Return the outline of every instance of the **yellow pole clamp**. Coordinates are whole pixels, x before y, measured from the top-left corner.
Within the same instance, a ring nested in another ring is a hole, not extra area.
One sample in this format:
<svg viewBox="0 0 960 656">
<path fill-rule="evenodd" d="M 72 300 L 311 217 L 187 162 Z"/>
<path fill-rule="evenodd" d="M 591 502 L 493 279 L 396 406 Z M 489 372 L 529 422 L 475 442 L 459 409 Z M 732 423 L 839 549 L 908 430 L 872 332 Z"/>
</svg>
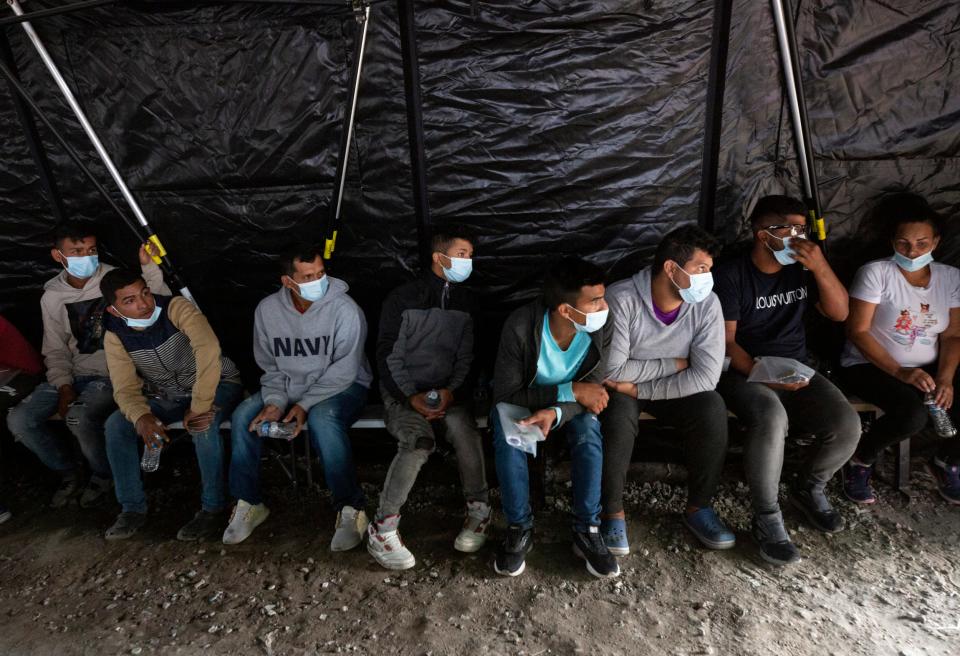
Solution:
<svg viewBox="0 0 960 656">
<path fill-rule="evenodd" d="M 811 221 L 812 227 L 816 234 L 819 241 L 825 241 L 826 237 L 826 231 L 824 217 L 818 217 L 815 211 L 811 209 L 809 212 L 809 216 Z"/>
<path fill-rule="evenodd" d="M 332 255 L 334 250 L 335 250 L 338 231 L 334 230 L 332 234 L 332 238 L 325 240 L 324 259 L 329 259 Z"/>
<path fill-rule="evenodd" d="M 162 263 L 162 258 L 167 255 L 167 252 L 156 234 L 153 234 L 148 237 L 148 242 L 144 245 L 147 252 L 153 260 L 158 265 Z"/>
</svg>

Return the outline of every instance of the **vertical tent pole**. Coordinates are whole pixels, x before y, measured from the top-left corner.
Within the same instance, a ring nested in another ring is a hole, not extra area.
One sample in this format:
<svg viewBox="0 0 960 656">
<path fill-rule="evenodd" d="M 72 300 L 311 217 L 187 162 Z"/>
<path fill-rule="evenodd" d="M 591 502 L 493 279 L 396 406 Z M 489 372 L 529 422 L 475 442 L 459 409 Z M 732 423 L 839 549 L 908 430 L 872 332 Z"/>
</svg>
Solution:
<svg viewBox="0 0 960 656">
<path fill-rule="evenodd" d="M 713 233 L 716 225 L 715 217 L 719 158 L 723 108 L 732 8 L 733 0 L 714 0 L 714 26 L 712 37 L 710 66 L 708 82 L 705 135 L 701 176 L 701 190 L 699 208 L 699 224 L 705 229 Z"/>
<path fill-rule="evenodd" d="M 352 0 L 355 17 L 360 29 L 356 42 L 355 57 L 351 78 L 350 102 L 345 115 L 345 121 L 336 173 L 336 185 L 332 198 L 325 236 L 324 259 L 331 258 L 335 249 L 341 212 L 351 145 L 353 137 L 357 104 L 370 17 L 370 5 L 364 0 Z"/>
<path fill-rule="evenodd" d="M 425 267 L 429 266 L 430 257 L 428 228 L 432 223 L 431 219 L 426 178 L 426 163 L 420 87 L 419 61 L 416 40 L 415 12 L 413 0 L 398 0 L 400 36 L 404 75 L 408 136 L 409 140 L 415 216 L 417 222 L 419 261 Z"/>
<path fill-rule="evenodd" d="M 21 25 L 88 137 L 133 213 L 134 217 L 146 232 L 149 253 L 157 264 L 162 264 L 167 253 L 158 236 L 154 233 L 134 196 L 130 191 L 59 70 L 30 22 L 25 20 Z M 23 17 L 24 13 L 18 0 L 6 0 L 16 16 Z M 179 290 L 181 294 L 190 300 L 194 300 L 188 288 L 184 284 Z"/>
<path fill-rule="evenodd" d="M 787 95 L 794 132 L 805 201 L 808 207 L 812 227 L 822 247 L 826 247 L 826 233 L 815 172 L 812 145 L 800 73 L 797 47 L 792 15 L 788 10 L 790 0 L 771 0 Z"/>
</svg>

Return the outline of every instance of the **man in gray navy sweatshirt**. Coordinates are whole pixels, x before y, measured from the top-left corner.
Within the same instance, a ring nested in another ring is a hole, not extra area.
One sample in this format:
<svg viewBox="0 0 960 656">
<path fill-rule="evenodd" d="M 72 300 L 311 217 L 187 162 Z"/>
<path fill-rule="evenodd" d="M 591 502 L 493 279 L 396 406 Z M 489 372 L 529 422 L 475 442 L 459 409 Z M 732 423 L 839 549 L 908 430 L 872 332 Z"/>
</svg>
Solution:
<svg viewBox="0 0 960 656">
<path fill-rule="evenodd" d="M 710 507 L 719 482 L 727 447 L 727 415 L 725 403 L 715 389 L 720 376 L 724 357 L 724 328 L 719 300 L 712 292 L 713 280 L 710 272 L 718 245 L 712 236 L 694 225 L 672 230 L 657 246 L 653 266 L 609 287 L 607 296 L 614 331 L 606 362 L 607 385 L 611 388 L 609 404 L 600 417 L 604 438 L 604 459 L 601 530 L 608 549 L 617 556 L 629 553 L 623 504 L 623 490 L 639 426 L 639 414 L 645 410 L 677 429 L 688 470 L 688 503 L 684 517 L 685 524 L 707 548 L 730 549 L 736 540 Z"/>
<path fill-rule="evenodd" d="M 356 477 L 348 431 L 364 407 L 372 376 L 364 351 L 367 329 L 364 313 L 347 294 L 347 283 L 327 275 L 320 246 L 294 248 L 281 257 L 282 289 L 264 299 L 256 308 L 254 332 L 254 356 L 262 371 L 261 390 L 243 402 L 232 415 L 232 456 L 230 470 L 230 492 L 238 501 L 222 541 L 230 545 L 244 541 L 269 514 L 260 494 L 259 470 L 263 439 L 257 432 L 263 422 L 292 422 L 294 436 L 305 428 L 314 447 L 321 456 L 325 477 L 338 513 L 335 533 L 331 543 L 331 551 L 349 550 L 359 545 L 367 527 L 364 496 Z"/>
</svg>

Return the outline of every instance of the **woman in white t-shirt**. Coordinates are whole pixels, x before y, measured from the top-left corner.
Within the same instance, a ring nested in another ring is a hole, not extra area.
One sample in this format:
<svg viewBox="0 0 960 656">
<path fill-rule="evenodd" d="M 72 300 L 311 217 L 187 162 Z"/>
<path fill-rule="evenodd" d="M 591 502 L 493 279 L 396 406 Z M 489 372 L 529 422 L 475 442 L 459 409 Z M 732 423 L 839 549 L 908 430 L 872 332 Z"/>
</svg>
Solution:
<svg viewBox="0 0 960 656">
<path fill-rule="evenodd" d="M 921 196 L 902 193 L 885 198 L 878 208 L 878 218 L 888 218 L 894 256 L 871 262 L 860 268 L 850 289 L 850 311 L 847 323 L 847 341 L 841 360 L 843 379 L 849 391 L 881 408 L 884 413 L 862 437 L 857 450 L 844 472 L 844 492 L 850 500 L 863 504 L 873 503 L 876 498 L 869 482 L 874 463 L 884 449 L 918 433 L 927 425 L 929 414 L 923 398 L 932 393 L 939 407 L 953 409 L 954 382 L 960 357 L 960 269 L 933 261 L 932 253 L 940 242 L 940 218 Z M 960 439 L 945 439 L 930 464 L 942 497 L 951 503 L 960 504 Z"/>
</svg>

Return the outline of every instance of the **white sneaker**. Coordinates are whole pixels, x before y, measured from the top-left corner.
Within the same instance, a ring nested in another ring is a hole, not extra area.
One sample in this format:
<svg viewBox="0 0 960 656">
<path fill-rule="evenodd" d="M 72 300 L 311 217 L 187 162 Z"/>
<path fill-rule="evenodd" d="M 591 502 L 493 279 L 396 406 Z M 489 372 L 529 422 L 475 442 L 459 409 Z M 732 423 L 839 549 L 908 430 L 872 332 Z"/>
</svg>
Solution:
<svg viewBox="0 0 960 656">
<path fill-rule="evenodd" d="M 232 513 L 228 526 L 223 535 L 222 540 L 224 544 L 239 544 L 248 538 L 256 527 L 266 520 L 270 513 L 269 509 L 263 504 L 252 505 L 239 499 Z"/>
<path fill-rule="evenodd" d="M 361 544 L 368 527 L 369 521 L 363 509 L 358 510 L 350 506 L 345 506 L 338 514 L 335 530 L 330 547 L 331 551 L 345 551 L 350 550 Z"/>
<path fill-rule="evenodd" d="M 399 515 L 393 515 L 376 522 L 370 523 L 368 529 L 367 550 L 382 567 L 391 570 L 406 570 L 414 567 L 416 563 L 415 557 L 403 543 L 398 530 Z"/>
<path fill-rule="evenodd" d="M 467 516 L 463 526 L 454 543 L 455 550 L 467 553 L 473 553 L 480 550 L 484 545 L 487 539 L 486 532 L 490 522 L 491 510 L 489 505 L 482 502 L 475 501 L 467 503 Z"/>
</svg>

